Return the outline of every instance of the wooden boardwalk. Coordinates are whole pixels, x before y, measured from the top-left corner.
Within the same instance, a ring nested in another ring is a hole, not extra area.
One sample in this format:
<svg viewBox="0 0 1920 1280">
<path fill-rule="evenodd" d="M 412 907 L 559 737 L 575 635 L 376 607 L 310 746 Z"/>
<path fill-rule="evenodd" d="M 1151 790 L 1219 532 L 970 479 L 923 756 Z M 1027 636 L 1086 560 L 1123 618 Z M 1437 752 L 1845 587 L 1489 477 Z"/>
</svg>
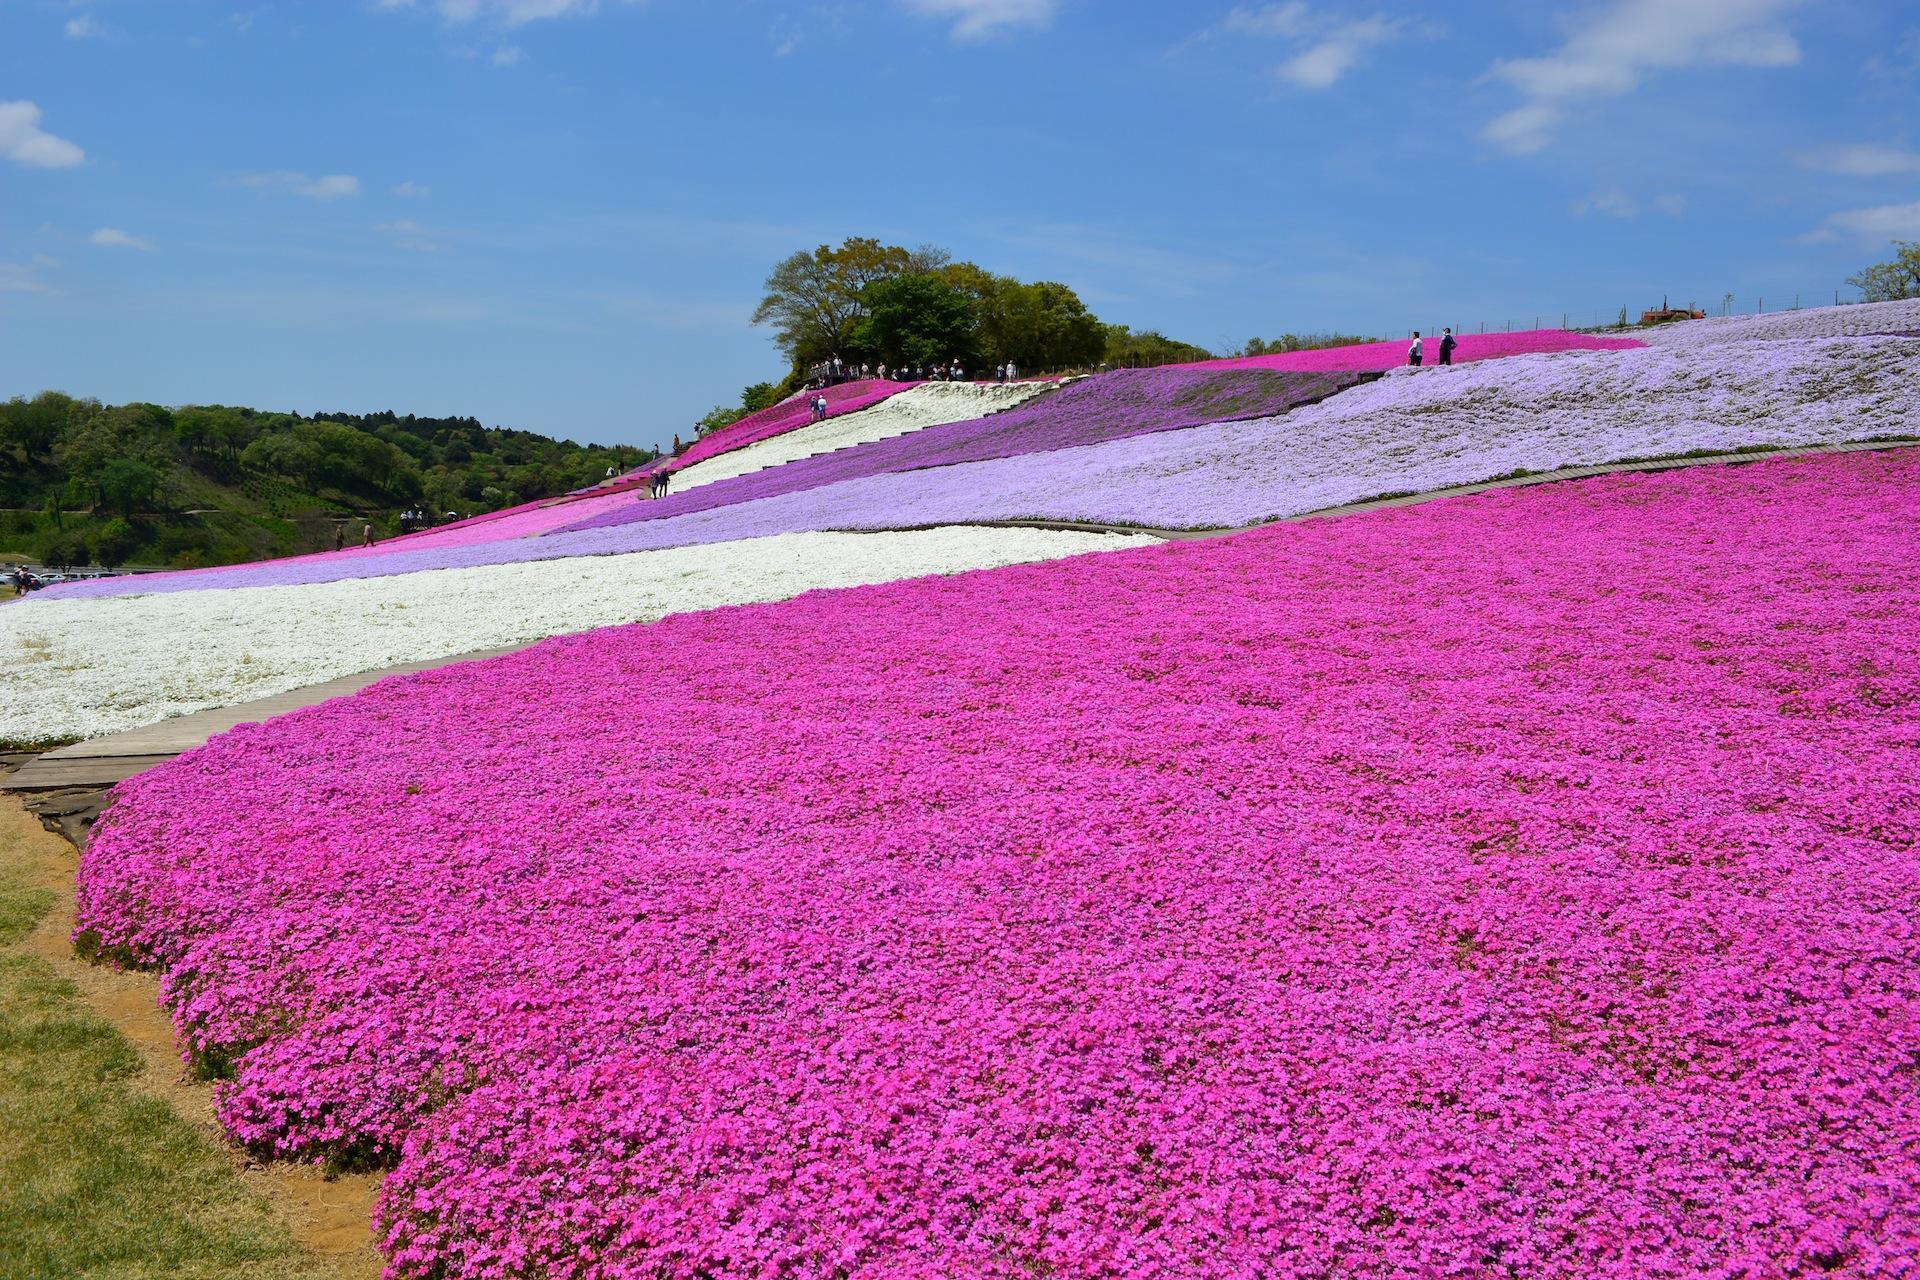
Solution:
<svg viewBox="0 0 1920 1280">
<path fill-rule="evenodd" d="M 105 787 L 162 763 L 241 723 L 250 723 L 354 693 L 383 678 L 496 656 L 527 647 L 515 646 L 451 656 L 352 675 L 238 705 L 187 715 L 50 751 L 0 778 L 0 790 L 41 792 Z M 1751 463 L 1786 458 L 1888 450 L 1920 446 L 1920 439 L 1853 443 L 1584 466 L 1354 503 L 1265 523 L 1287 523 L 1348 516 L 1488 492 L 1623 473 L 1664 471 L 1701 466 Z M 1013 527 L 1144 535 L 1171 541 L 1231 536 L 1258 526 L 1213 530 L 1179 530 L 1052 520 L 997 520 L 973 522 L 986 527 Z"/>
</svg>

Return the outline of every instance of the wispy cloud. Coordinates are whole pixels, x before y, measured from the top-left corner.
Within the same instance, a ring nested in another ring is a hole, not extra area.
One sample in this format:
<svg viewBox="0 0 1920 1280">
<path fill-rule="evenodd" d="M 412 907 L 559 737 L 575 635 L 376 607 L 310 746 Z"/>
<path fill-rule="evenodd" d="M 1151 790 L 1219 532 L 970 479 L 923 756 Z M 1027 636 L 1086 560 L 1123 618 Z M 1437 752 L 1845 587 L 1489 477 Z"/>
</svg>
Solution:
<svg viewBox="0 0 1920 1280">
<path fill-rule="evenodd" d="M 594 14 L 600 7 L 598 0 L 376 0 L 375 7 L 381 10 L 432 10 L 448 23 L 462 25 L 482 21 L 513 27 L 541 20 Z"/>
<path fill-rule="evenodd" d="M 1310 90 L 1328 89 L 1365 60 L 1373 48 L 1409 34 L 1412 29 L 1406 20 L 1378 14 L 1356 19 L 1345 13 L 1319 12 L 1302 0 L 1233 8 L 1218 25 L 1201 34 L 1237 36 L 1279 40 L 1291 45 L 1289 55 L 1273 69 L 1277 77 L 1295 87 Z"/>
<path fill-rule="evenodd" d="M 747 325 L 755 305 L 750 301 L 729 302 L 698 298 L 679 298 L 647 292 L 581 291 L 576 296 L 580 301 L 593 304 L 629 323 L 656 329 L 694 332 L 737 329 Z"/>
<path fill-rule="evenodd" d="M 507 68 L 517 65 L 522 59 L 524 55 L 522 49 L 516 46 L 501 46 L 494 51 L 490 59 L 491 65 L 497 68 Z"/>
<path fill-rule="evenodd" d="M 24 101 L 0 101 L 0 156 L 24 167 L 37 168 L 64 168 L 77 166 L 85 162 L 85 152 L 76 144 L 47 132 L 40 127 L 42 111 L 35 103 Z"/>
<path fill-rule="evenodd" d="M 1799 63 L 1800 45 L 1781 20 L 1800 0 L 1613 0 L 1587 12 L 1558 50 L 1543 56 L 1496 61 L 1486 78 L 1519 90 L 1524 102 L 1486 124 L 1481 136 L 1510 152 L 1525 154 L 1547 147 L 1573 105 L 1620 96 L 1635 90 L 1649 73 L 1707 67 L 1779 68 Z"/>
<path fill-rule="evenodd" d="M 908 11 L 927 18 L 953 22 L 952 37 L 959 42 L 974 42 L 1017 28 L 1046 28 L 1058 12 L 1059 0 L 899 0 Z"/>
<path fill-rule="evenodd" d="M 30 263 L 0 262 L 0 293 L 22 293 L 52 295 L 60 292 L 42 278 L 43 271 L 59 266 L 56 261 L 43 255 L 36 255 Z"/>
<path fill-rule="evenodd" d="M 1663 194 L 1655 196 L 1643 204 L 1617 186 L 1601 189 L 1574 203 L 1574 212 L 1578 215 L 1597 214 L 1618 219 L 1633 219 L 1648 211 L 1669 216 L 1681 216 L 1689 206 L 1686 197 L 1678 194 Z"/>
<path fill-rule="evenodd" d="M 1839 212 L 1829 215 L 1819 227 L 1797 238 L 1804 243 L 1829 243 L 1847 240 L 1869 241 L 1904 240 L 1920 240 L 1920 202 L 1877 206 Z"/>
<path fill-rule="evenodd" d="M 69 19 L 64 26 L 65 35 L 70 39 L 83 40 L 103 37 L 106 33 L 105 27 L 89 14 L 82 14 Z"/>
<path fill-rule="evenodd" d="M 429 197 L 431 193 L 431 187 L 407 179 L 391 187 L 391 195 L 403 199 L 424 199 Z"/>
<path fill-rule="evenodd" d="M 115 228 L 99 228 L 88 237 L 89 243 L 97 247 L 130 249 L 144 251 L 150 251 L 153 247 L 151 240 L 144 237 L 136 236 Z"/>
<path fill-rule="evenodd" d="M 1905 175 L 1920 172 L 1920 154 L 1909 148 L 1869 143 L 1856 144 L 1839 144 L 1799 153 L 1794 157 L 1803 168 L 1844 176 L 1868 178 Z"/>
<path fill-rule="evenodd" d="M 437 252 L 442 246 L 429 228 L 414 220 L 402 219 L 376 224 L 376 231 L 389 238 L 394 247 L 414 252 Z"/>
<path fill-rule="evenodd" d="M 358 178 L 352 175 L 334 174 L 313 177 L 298 171 L 271 171 L 239 174 L 229 180 L 232 185 L 266 191 L 277 191 L 319 201 L 330 201 L 359 196 L 361 187 Z"/>
</svg>

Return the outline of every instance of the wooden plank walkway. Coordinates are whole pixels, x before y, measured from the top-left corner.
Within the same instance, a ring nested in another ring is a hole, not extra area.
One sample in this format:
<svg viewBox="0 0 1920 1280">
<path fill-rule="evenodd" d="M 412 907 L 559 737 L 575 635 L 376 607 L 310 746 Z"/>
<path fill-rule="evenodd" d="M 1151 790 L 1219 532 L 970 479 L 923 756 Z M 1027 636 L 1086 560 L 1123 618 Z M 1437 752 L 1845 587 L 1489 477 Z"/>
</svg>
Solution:
<svg viewBox="0 0 1920 1280">
<path fill-rule="evenodd" d="M 108 786 L 176 756 L 237 725 L 254 722 L 356 692 L 385 677 L 502 655 L 528 646 L 513 646 L 402 665 L 348 676 L 242 704 L 183 716 L 57 749 L 28 762 L 0 778 L 0 790 L 45 791 Z M 1655 472 L 1700 466 L 1750 463 L 1776 459 L 1920 447 L 1920 440 L 1875 441 L 1564 468 L 1555 471 L 1354 503 L 1263 523 L 1287 523 L 1346 516 L 1498 490 L 1633 472 Z M 1211 530 L 1181 530 L 1053 520 L 995 520 L 970 522 L 985 527 L 1011 527 L 1143 535 L 1171 541 L 1231 536 L 1261 525 Z M 928 525 L 845 532 L 895 532 Z"/>
</svg>

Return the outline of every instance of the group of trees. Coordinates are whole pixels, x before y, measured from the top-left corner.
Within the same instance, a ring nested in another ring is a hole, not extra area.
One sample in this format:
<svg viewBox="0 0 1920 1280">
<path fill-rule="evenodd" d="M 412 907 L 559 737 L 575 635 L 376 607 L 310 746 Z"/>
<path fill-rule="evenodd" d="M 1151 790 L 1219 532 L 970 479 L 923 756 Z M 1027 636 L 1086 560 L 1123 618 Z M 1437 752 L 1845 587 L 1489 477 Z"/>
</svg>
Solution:
<svg viewBox="0 0 1920 1280">
<path fill-rule="evenodd" d="M 798 375 L 819 362 L 837 357 L 848 363 L 911 367 L 956 361 L 978 373 L 1010 360 L 1023 371 L 1057 370 L 1107 364 L 1146 364 L 1207 357 L 1206 351 L 1153 333 L 1132 334 L 1125 326 L 1103 324 L 1068 285 L 1050 281 L 1028 282 L 990 272 L 931 245 L 910 249 L 856 236 L 835 247 L 826 245 L 796 253 L 776 265 L 766 281 L 766 294 L 752 319 L 772 327 L 777 344 Z"/>
<path fill-rule="evenodd" d="M 369 520 L 385 531 L 403 506 L 468 515 L 578 488 L 601 477 L 608 466 L 631 469 L 652 455 L 635 447 L 587 447 L 526 432 L 486 427 L 473 418 L 422 418 L 411 415 L 324 413 L 308 416 L 215 405 L 177 408 L 137 402 L 115 406 L 48 392 L 0 404 L 0 550 L 29 553 L 51 562 L 218 563 L 252 556 L 313 549 L 328 542 L 333 519 Z"/>
<path fill-rule="evenodd" d="M 741 418 L 775 404 L 784 394 L 783 390 L 768 382 L 756 382 L 745 387 L 738 404 L 716 406 L 694 424 L 694 434 L 696 438 L 737 421 Z"/>
<path fill-rule="evenodd" d="M 1894 240 L 1895 257 L 1889 261 L 1869 266 L 1849 277 L 1847 283 L 1861 292 L 1865 302 L 1890 301 L 1920 297 L 1920 243 Z"/>
<path fill-rule="evenodd" d="M 1301 335 L 1287 333 L 1276 339 L 1264 340 L 1257 337 L 1248 340 L 1237 354 L 1244 356 L 1280 354 L 1366 344 L 1379 340 L 1375 338 L 1334 333 Z"/>
</svg>

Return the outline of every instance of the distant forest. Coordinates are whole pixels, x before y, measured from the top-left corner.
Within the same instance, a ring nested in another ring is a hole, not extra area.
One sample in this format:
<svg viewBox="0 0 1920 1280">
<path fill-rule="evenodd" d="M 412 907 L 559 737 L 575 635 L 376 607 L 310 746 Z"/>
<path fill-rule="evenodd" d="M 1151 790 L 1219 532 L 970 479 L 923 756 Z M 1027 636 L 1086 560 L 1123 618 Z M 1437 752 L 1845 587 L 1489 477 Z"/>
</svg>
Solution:
<svg viewBox="0 0 1920 1280">
<path fill-rule="evenodd" d="M 214 405 L 170 408 L 141 402 L 114 406 L 49 392 L 0 404 L 0 558 L 27 556 L 52 565 L 122 565 L 196 567 L 331 548 L 336 525 L 371 522 L 382 537 L 398 531 L 398 515 L 409 508 L 428 512 L 435 520 L 490 511 L 584 486 L 603 476 L 609 466 L 628 469 L 654 456 L 638 448 L 586 446 L 525 431 L 485 426 L 472 417 L 428 418 L 387 412 L 295 414 Z"/>
</svg>

